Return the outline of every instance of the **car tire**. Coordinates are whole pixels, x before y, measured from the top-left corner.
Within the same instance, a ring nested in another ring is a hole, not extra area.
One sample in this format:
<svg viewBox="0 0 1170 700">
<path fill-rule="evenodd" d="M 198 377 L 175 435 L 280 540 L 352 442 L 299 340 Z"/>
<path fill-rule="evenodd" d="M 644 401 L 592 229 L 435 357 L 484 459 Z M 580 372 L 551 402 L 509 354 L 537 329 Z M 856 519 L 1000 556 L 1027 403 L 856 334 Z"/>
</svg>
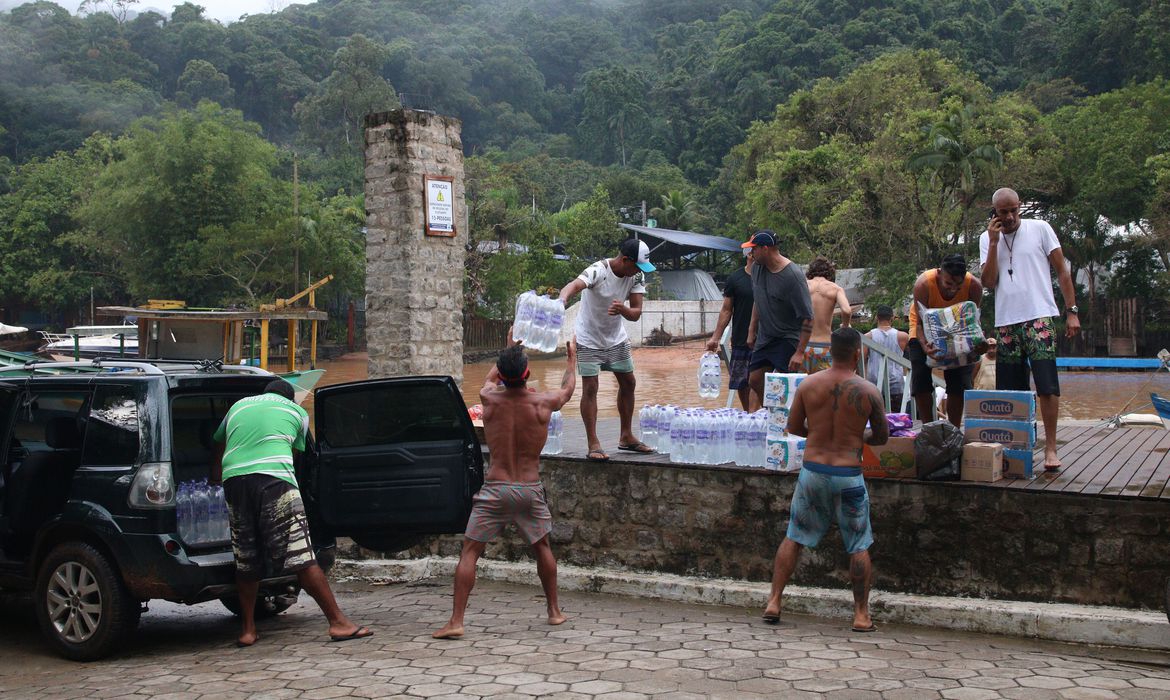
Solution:
<svg viewBox="0 0 1170 700">
<path fill-rule="evenodd" d="M 299 587 L 295 586 L 284 592 L 278 592 L 262 590 L 258 594 L 255 607 L 255 619 L 268 619 L 284 612 L 297 602 L 300 591 Z M 241 615 L 241 608 L 238 596 L 226 596 L 219 599 L 221 604 L 230 612 L 237 617 Z"/>
<path fill-rule="evenodd" d="M 118 570 L 108 557 L 91 545 L 79 541 L 57 545 L 40 565 L 35 591 L 36 615 L 42 631 L 53 648 L 64 657 L 79 661 L 96 660 L 109 654 L 137 627 L 141 610 L 138 601 L 133 598 L 122 581 Z"/>
</svg>

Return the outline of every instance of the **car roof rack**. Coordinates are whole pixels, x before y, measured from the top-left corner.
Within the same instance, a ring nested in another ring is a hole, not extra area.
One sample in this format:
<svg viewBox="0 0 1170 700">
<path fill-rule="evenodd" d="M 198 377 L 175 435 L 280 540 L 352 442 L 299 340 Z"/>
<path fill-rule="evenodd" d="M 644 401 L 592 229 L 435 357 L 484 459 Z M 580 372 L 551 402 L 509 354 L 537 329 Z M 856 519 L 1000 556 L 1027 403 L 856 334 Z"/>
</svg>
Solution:
<svg viewBox="0 0 1170 700">
<path fill-rule="evenodd" d="M 276 376 L 267 370 L 247 365 L 223 364 L 221 360 L 191 360 L 126 358 L 119 356 L 107 357 L 101 356 L 92 359 L 66 362 L 43 362 L 31 361 L 24 364 L 11 366 L 7 370 L 23 370 L 32 371 L 57 368 L 66 369 L 91 369 L 100 371 L 106 369 L 133 370 L 152 375 L 166 375 L 168 370 L 172 373 L 186 372 L 209 373 L 234 373 Z"/>
</svg>

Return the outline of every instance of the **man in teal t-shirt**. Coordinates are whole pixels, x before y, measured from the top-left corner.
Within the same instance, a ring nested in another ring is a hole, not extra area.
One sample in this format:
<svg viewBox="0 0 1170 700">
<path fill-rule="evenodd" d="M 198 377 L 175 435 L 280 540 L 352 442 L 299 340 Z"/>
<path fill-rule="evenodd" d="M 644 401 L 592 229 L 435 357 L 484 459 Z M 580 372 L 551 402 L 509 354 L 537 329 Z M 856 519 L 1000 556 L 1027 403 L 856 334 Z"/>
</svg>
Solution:
<svg viewBox="0 0 1170 700">
<path fill-rule="evenodd" d="M 291 384 L 282 379 L 275 379 L 266 386 L 264 393 L 239 400 L 232 406 L 214 435 L 215 441 L 226 443 L 220 464 L 230 522 L 243 627 L 237 646 L 252 646 L 258 639 L 254 615 L 260 579 L 264 578 L 266 561 L 271 564 L 273 577 L 296 572 L 299 585 L 313 597 L 329 621 L 329 635 L 334 642 L 370 636 L 371 630 L 354 624 L 340 611 L 323 571 L 317 564 L 310 539 L 308 521 L 295 477 L 293 450 L 304 451 L 308 429 L 308 414 L 292 400 L 296 394 Z"/>
</svg>

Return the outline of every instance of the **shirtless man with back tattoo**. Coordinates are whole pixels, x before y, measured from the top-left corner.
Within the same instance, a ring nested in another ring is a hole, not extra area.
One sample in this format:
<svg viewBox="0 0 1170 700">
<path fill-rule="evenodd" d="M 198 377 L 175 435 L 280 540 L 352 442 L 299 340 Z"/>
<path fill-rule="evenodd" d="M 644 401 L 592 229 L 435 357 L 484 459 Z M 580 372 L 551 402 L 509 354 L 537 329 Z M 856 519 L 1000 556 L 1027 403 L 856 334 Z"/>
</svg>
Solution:
<svg viewBox="0 0 1170 700">
<path fill-rule="evenodd" d="M 844 326 L 831 333 L 832 367 L 803 380 L 797 391 L 788 424 L 789 433 L 807 438 L 803 464 L 792 498 L 787 534 L 776 554 L 771 594 L 763 615 L 765 623 L 776 624 L 780 621 L 782 593 L 794 570 L 803 547 L 815 547 L 835 520 L 840 528 L 846 551 L 850 556 L 850 571 L 855 605 L 852 626 L 853 632 L 871 632 L 876 629 L 869 614 L 868 599 L 872 576 L 872 569 L 868 549 L 874 542 L 869 517 L 869 498 L 860 466 L 864 444 L 881 445 L 888 440 L 888 428 L 882 399 L 875 386 L 855 373 L 862 347 L 860 333 Z M 867 420 L 873 431 L 866 430 Z"/>
</svg>

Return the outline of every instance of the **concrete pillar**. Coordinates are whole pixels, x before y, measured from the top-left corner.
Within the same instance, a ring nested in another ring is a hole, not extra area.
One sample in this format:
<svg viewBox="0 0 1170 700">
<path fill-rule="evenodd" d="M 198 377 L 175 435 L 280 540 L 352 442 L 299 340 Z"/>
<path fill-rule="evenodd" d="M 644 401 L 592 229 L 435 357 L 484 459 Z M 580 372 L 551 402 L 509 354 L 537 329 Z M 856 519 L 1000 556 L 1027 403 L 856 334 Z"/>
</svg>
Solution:
<svg viewBox="0 0 1170 700">
<path fill-rule="evenodd" d="M 468 226 L 460 120 L 453 118 L 409 109 L 367 115 L 365 122 L 365 203 L 367 223 L 366 331 L 369 351 L 369 374 L 370 378 L 425 374 L 450 375 L 462 383 L 462 294 Z M 456 236 L 450 237 L 425 235 L 424 175 L 453 176 L 453 214 Z"/>
</svg>

